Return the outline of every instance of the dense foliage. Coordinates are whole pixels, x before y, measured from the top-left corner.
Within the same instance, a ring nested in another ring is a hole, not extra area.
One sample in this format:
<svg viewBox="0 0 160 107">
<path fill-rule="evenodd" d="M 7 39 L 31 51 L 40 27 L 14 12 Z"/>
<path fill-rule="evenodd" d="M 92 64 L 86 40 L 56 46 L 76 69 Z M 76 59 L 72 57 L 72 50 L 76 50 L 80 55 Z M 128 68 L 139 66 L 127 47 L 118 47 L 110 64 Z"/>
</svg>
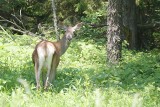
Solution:
<svg viewBox="0 0 160 107">
<path fill-rule="evenodd" d="M 51 1 L 49 0 L 1 0 L 0 3 L 1 4 L 0 11 L 0 24 L 4 26 L 2 27 L 7 27 L 7 29 L 12 29 L 13 33 L 17 33 L 21 34 L 22 33 L 14 29 L 10 28 L 13 27 L 17 29 L 24 30 L 32 31 L 34 33 L 38 32 L 43 33 L 38 30 L 38 23 L 42 23 L 44 27 L 47 23 L 47 27 L 52 26 L 53 26 Z M 85 31 L 89 31 L 90 35 L 93 35 L 93 37 L 99 35 L 105 35 L 104 31 L 102 27 L 97 25 L 102 25 L 106 24 L 107 16 L 106 7 L 107 9 L 107 1 L 105 0 L 82 0 L 84 1 L 71 0 L 63 1 L 55 0 L 56 8 L 57 13 L 58 23 L 62 22 L 66 24 L 74 23 L 74 24 L 81 21 L 86 23 L 86 26 L 94 24 L 96 26 L 91 26 L 90 29 L 92 30 L 85 29 Z M 158 0 L 136 0 L 137 4 L 137 17 L 138 33 L 137 41 L 139 50 L 140 49 L 148 49 L 159 48 L 160 46 L 159 29 L 160 29 L 159 25 L 160 11 L 159 7 L 160 1 Z M 100 32 L 97 35 L 96 32 Z M 17 24 L 10 23 L 13 22 Z M 91 31 L 97 31 L 95 32 L 91 33 L 93 32 Z"/>
<path fill-rule="evenodd" d="M 160 21 L 159 23 L 160 17 L 160 9 L 159 4 L 160 6 L 160 1 L 158 0 L 139 0 L 139 2 L 137 2 L 137 20 L 138 18 L 137 22 L 139 23 L 136 23 L 144 26 L 140 26 L 138 27 L 139 31 L 138 29 L 139 35 L 138 34 L 139 43 L 139 47 L 145 49 L 143 48 L 148 49 L 152 49 L 156 47 L 156 48 L 160 48 L 160 31 L 159 33 L 160 27 Z"/>
</svg>

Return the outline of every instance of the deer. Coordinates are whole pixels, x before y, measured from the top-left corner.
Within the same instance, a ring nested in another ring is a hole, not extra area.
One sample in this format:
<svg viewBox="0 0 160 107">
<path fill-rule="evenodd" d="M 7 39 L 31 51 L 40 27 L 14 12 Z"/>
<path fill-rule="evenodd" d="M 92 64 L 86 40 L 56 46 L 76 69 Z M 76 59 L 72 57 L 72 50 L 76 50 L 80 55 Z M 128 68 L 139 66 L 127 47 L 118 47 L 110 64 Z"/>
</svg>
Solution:
<svg viewBox="0 0 160 107">
<path fill-rule="evenodd" d="M 36 88 L 37 90 L 41 87 L 40 82 L 40 76 L 42 72 L 42 80 L 44 89 L 47 89 L 52 82 L 55 78 L 56 74 L 56 71 L 60 61 L 60 57 L 65 53 L 69 46 L 73 37 L 74 37 L 74 33 L 75 31 L 80 29 L 82 25 L 82 23 L 79 23 L 72 27 L 70 26 L 65 28 L 65 32 L 63 36 L 60 40 L 53 42 L 47 40 L 43 40 L 41 41 L 36 45 L 34 50 L 32 54 L 32 59 L 34 66 L 35 75 L 36 83 Z M 44 70 L 43 72 L 42 70 L 43 68 L 47 68 L 46 69 L 47 71 L 45 76 Z"/>
</svg>

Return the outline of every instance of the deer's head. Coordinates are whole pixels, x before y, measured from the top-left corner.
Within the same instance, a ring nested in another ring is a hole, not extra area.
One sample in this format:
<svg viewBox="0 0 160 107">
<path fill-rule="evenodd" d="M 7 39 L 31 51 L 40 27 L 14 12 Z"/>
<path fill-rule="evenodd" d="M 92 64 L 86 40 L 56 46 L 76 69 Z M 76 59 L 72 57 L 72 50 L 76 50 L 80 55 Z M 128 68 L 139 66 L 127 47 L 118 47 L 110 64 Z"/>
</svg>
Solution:
<svg viewBox="0 0 160 107">
<path fill-rule="evenodd" d="M 74 31 L 79 30 L 82 25 L 82 23 L 77 23 L 79 24 L 74 25 L 76 26 L 70 27 L 65 28 L 66 32 L 65 31 L 65 36 L 68 41 L 71 41 L 74 35 Z"/>
</svg>

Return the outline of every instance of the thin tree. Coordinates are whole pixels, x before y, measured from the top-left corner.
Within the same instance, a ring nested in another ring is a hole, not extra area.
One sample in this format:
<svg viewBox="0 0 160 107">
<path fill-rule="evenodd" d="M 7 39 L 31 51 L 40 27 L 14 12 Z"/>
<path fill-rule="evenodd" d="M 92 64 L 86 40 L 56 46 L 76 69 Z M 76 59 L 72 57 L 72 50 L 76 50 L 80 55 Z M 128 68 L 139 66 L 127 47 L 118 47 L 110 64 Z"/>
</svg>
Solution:
<svg viewBox="0 0 160 107">
<path fill-rule="evenodd" d="M 108 0 L 108 9 L 107 7 L 108 12 L 107 23 L 108 27 L 107 32 L 107 59 L 110 64 L 114 64 L 118 63 L 121 57 L 122 43 L 121 35 L 122 33 L 121 34 L 122 20 L 122 13 L 121 15 L 122 7 L 122 0 Z"/>
<path fill-rule="evenodd" d="M 53 16 L 54 26 L 57 40 L 60 40 L 60 38 L 57 25 L 57 21 L 56 12 L 55 2 L 56 1 L 52 0 L 52 4 Z"/>
</svg>

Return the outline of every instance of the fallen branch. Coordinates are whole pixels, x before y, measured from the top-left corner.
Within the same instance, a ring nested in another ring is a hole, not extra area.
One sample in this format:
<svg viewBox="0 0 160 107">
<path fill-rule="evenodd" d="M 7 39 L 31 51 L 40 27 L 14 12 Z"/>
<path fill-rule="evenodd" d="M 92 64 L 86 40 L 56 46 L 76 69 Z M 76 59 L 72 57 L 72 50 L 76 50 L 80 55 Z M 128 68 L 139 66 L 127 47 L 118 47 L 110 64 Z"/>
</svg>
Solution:
<svg viewBox="0 0 160 107">
<path fill-rule="evenodd" d="M 26 29 L 22 21 L 17 17 L 13 14 L 10 14 L 14 17 L 15 17 L 16 20 L 20 23 L 21 23 L 21 24 L 24 30 L 25 29 Z M 21 13 L 20 14 L 21 16 Z"/>
<path fill-rule="evenodd" d="M 17 24 L 16 23 L 4 18 L 1 16 L 0 17 L 2 20 L 0 20 L 0 22 L 7 22 L 12 24 L 18 28 L 24 30 L 24 29 Z"/>
<path fill-rule="evenodd" d="M 26 34 L 26 31 L 24 31 L 19 29 L 13 28 L 15 27 L 10 27 L 11 30 L 24 34 Z"/>
<path fill-rule="evenodd" d="M 15 26 L 15 27 L 9 27 L 12 31 L 15 31 L 23 34 L 26 34 L 31 36 L 36 36 L 37 35 L 25 29 L 25 27 L 24 27 L 23 22 L 19 19 L 15 15 L 11 14 L 19 23 L 21 23 L 22 27 L 18 25 L 15 21 L 11 21 L 2 17 L 1 15 L 0 18 L 3 20 L 0 20 L 0 22 L 7 22 L 13 25 L 13 26 Z M 2 30 L 9 36 L 9 34 L 7 34 L 7 33 L 2 26 L 0 26 Z M 17 27 L 15 28 L 15 27 Z M 23 27 L 23 28 L 22 28 Z"/>
<path fill-rule="evenodd" d="M 13 39 L 4 29 L 0 24 L 0 27 L 3 31 L 9 38 L 13 40 Z"/>
<path fill-rule="evenodd" d="M 37 36 L 37 35 L 27 30 L 23 30 L 17 29 L 13 27 L 10 27 L 11 30 L 24 34 L 32 36 Z"/>
</svg>

